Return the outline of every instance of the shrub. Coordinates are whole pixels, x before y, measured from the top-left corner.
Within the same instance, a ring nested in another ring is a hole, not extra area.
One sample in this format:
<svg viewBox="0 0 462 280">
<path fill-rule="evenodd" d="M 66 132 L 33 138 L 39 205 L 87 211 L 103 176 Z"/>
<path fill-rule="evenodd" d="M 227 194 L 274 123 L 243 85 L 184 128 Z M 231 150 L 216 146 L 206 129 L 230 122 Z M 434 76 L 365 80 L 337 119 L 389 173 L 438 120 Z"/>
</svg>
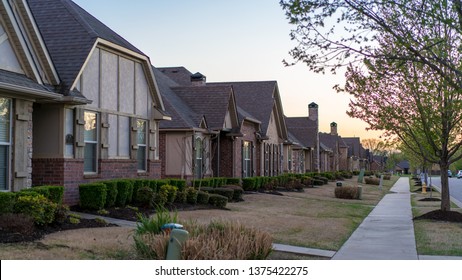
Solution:
<svg viewBox="0 0 462 280">
<path fill-rule="evenodd" d="M 336 187 L 335 190 L 335 196 L 336 198 L 349 199 L 361 199 L 362 192 L 362 188 L 360 187 L 346 186 L 342 186 L 344 187 Z"/>
<path fill-rule="evenodd" d="M 141 215 L 143 214 L 138 214 L 138 220 L 136 228 L 135 234 L 139 235 L 148 233 L 157 234 L 161 233 L 163 225 L 170 223 L 177 223 L 178 219 L 178 213 L 176 212 L 172 214 L 162 207 L 156 207 L 156 215 L 152 217 L 148 217 Z"/>
<path fill-rule="evenodd" d="M 227 204 L 228 200 L 228 198 L 224 196 L 217 194 L 210 194 L 208 204 L 221 208 L 225 208 Z"/>
<path fill-rule="evenodd" d="M 325 177 L 321 176 L 315 176 L 314 179 L 321 180 L 323 181 L 323 184 L 327 184 L 329 181 L 329 179 Z"/>
<path fill-rule="evenodd" d="M 202 187 L 201 190 L 202 191 L 210 193 L 213 193 L 214 188 L 210 187 Z"/>
<path fill-rule="evenodd" d="M 154 199 L 156 207 L 162 207 L 168 202 L 169 196 L 169 191 L 167 186 L 167 188 L 163 187 L 166 185 L 164 185 L 160 187 L 155 195 L 155 199 Z"/>
<path fill-rule="evenodd" d="M 324 185 L 324 181 L 319 179 L 312 179 L 312 182 L 314 186 L 320 186 Z"/>
<path fill-rule="evenodd" d="M 113 207 L 115 204 L 117 197 L 118 189 L 117 185 L 117 181 L 104 181 L 100 183 L 103 183 L 106 187 L 106 200 L 105 207 Z"/>
<path fill-rule="evenodd" d="M 7 213 L 12 213 L 13 211 L 14 204 L 16 200 L 16 193 L 8 192 L 0 192 L 0 214 Z"/>
<path fill-rule="evenodd" d="M 25 191 L 33 191 L 43 195 L 46 198 L 53 202 L 57 204 L 62 204 L 63 197 L 64 193 L 64 187 L 62 186 L 37 186 L 39 187 L 35 187 L 28 189 L 22 190 Z"/>
<path fill-rule="evenodd" d="M 123 207 L 127 204 L 128 200 L 129 192 L 132 191 L 133 193 L 133 185 L 127 180 L 117 180 L 117 190 L 118 190 L 116 199 L 115 204 L 115 206 L 119 207 Z"/>
<path fill-rule="evenodd" d="M 138 190 L 142 187 L 149 187 L 149 181 L 144 179 L 137 179 L 132 181 L 133 183 L 133 194 L 132 201 L 136 203 L 137 199 L 136 195 L 137 195 Z"/>
<path fill-rule="evenodd" d="M 267 258 L 272 251 L 272 238 L 268 233 L 252 228 L 247 227 L 237 222 L 218 221 L 214 220 L 207 225 L 197 224 L 185 224 L 185 228 L 190 234 L 190 238 L 184 243 L 182 250 L 182 259 L 187 260 L 263 260 Z"/>
<path fill-rule="evenodd" d="M 34 221 L 32 217 L 24 214 L 16 213 L 7 213 L 3 214 L 0 214 L 0 230 L 5 231 L 16 233 L 23 234 L 31 234 L 35 229 L 34 225 Z"/>
<path fill-rule="evenodd" d="M 240 180 L 241 182 L 240 178 L 226 178 L 226 183 L 224 184 L 231 185 L 240 185 Z"/>
<path fill-rule="evenodd" d="M 229 200 L 238 201 L 243 201 L 243 195 L 244 191 L 241 187 L 233 185 L 227 185 L 222 187 L 225 188 L 232 189 L 233 191 L 233 197 Z"/>
<path fill-rule="evenodd" d="M 187 198 L 187 194 L 186 189 L 184 189 L 180 191 L 178 190 L 176 194 L 175 201 L 177 203 L 186 203 Z"/>
<path fill-rule="evenodd" d="M 98 210 L 104 208 L 106 200 L 107 193 L 106 189 L 106 185 L 99 183 L 90 183 L 88 184 L 83 184 L 79 186 L 80 202 L 80 206 L 85 209 Z"/>
<path fill-rule="evenodd" d="M 165 190 L 167 194 L 167 203 L 173 203 L 175 200 L 178 190 L 178 188 L 174 186 L 170 185 L 164 185 L 160 187 L 160 190 Z"/>
<path fill-rule="evenodd" d="M 193 204 L 193 205 L 197 203 L 198 192 L 195 188 L 191 187 L 187 187 L 186 190 L 186 202 L 189 204 Z"/>
<path fill-rule="evenodd" d="M 233 197 L 234 190 L 229 188 L 224 188 L 220 187 L 222 188 L 215 188 L 213 191 L 214 195 L 215 194 L 221 195 L 228 198 L 228 201 L 230 201 L 234 198 Z"/>
<path fill-rule="evenodd" d="M 155 198 L 155 194 L 153 190 L 151 188 L 147 186 L 143 186 L 143 187 L 138 188 L 137 192 L 135 197 L 136 197 L 135 203 L 141 205 L 142 207 L 146 207 L 149 208 L 153 207 Z"/>
<path fill-rule="evenodd" d="M 169 180 L 167 179 L 164 179 L 160 180 L 156 180 L 156 185 L 158 189 L 162 186 L 164 185 L 168 185 L 169 184 Z"/>
<path fill-rule="evenodd" d="M 204 205 L 208 204 L 209 198 L 209 194 L 206 192 L 202 191 L 198 191 L 197 194 L 197 203 L 200 204 Z"/>
<path fill-rule="evenodd" d="M 154 192 L 155 194 L 158 190 L 157 180 L 148 180 L 149 184 L 149 186 Z"/>
<path fill-rule="evenodd" d="M 44 225 L 52 223 L 54 220 L 56 210 L 58 205 L 45 198 L 45 196 L 38 194 L 40 195 L 32 195 L 34 196 L 27 195 L 19 196 L 14 206 L 14 212 L 24 214 L 31 217 L 36 225 Z"/>
<path fill-rule="evenodd" d="M 251 191 L 255 190 L 256 182 L 255 178 L 251 177 L 252 178 L 243 178 L 242 181 L 242 186 L 245 191 Z"/>
<path fill-rule="evenodd" d="M 380 179 L 371 177 L 365 177 L 364 180 L 366 184 L 375 185 L 380 185 Z"/>
<path fill-rule="evenodd" d="M 178 189 L 178 191 L 183 191 L 186 187 L 186 180 L 182 179 L 170 179 L 169 182 L 170 180 L 170 185 L 176 186 Z"/>
<path fill-rule="evenodd" d="M 301 182 L 304 186 L 308 187 L 313 185 L 313 182 L 311 177 L 307 176 L 302 176 L 301 178 Z"/>
<path fill-rule="evenodd" d="M 59 204 L 55 212 L 54 222 L 59 223 L 64 223 L 66 219 L 69 212 L 69 208 L 67 205 Z"/>
</svg>

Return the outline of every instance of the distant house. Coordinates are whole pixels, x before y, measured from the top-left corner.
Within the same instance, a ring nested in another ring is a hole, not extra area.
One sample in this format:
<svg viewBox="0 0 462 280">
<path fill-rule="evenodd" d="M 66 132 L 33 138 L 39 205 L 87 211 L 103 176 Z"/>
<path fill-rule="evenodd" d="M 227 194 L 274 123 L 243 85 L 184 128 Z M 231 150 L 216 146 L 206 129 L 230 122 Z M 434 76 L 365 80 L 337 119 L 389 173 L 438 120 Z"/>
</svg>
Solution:
<svg viewBox="0 0 462 280">
<path fill-rule="evenodd" d="M 332 132 L 328 133 L 319 133 L 319 140 L 326 148 L 326 152 L 330 152 L 327 168 L 328 169 L 324 171 L 340 171 L 348 169 L 348 148 L 347 144 L 343 141 L 342 137 L 338 135 L 337 130 L 337 124 L 333 121 L 330 126 Z"/>
<path fill-rule="evenodd" d="M 290 160 L 293 164 L 293 168 L 288 168 L 288 172 L 300 173 L 315 172 L 319 169 L 318 154 L 319 147 L 318 130 L 318 106 L 315 102 L 308 105 L 308 117 L 286 117 L 286 122 L 289 133 L 289 138 L 292 143 L 293 144 L 289 146 L 291 151 L 289 158 L 293 158 Z"/>
<path fill-rule="evenodd" d="M 350 171 L 358 171 L 364 168 L 365 170 L 369 170 L 369 163 L 367 159 L 366 152 L 366 151 L 361 144 L 360 138 L 358 137 L 342 137 L 342 138 L 347 145 L 348 147 L 348 168 L 346 168 Z"/>
<path fill-rule="evenodd" d="M 213 176 L 232 177 L 275 176 L 283 173 L 284 159 L 284 145 L 288 143 L 288 136 L 284 118 L 282 106 L 276 81 L 254 82 L 231 82 L 207 83 L 204 76 L 199 73 L 193 74 L 184 67 L 157 68 L 161 73 L 169 78 L 171 83 L 170 90 L 175 91 L 175 85 L 191 88 L 198 92 L 214 89 L 225 88 L 232 92 L 235 109 L 237 113 L 237 124 L 232 120 L 229 127 L 219 126 L 220 132 L 214 138 L 214 154 L 218 154 L 211 163 L 212 169 L 207 175 Z M 232 106 L 225 108 L 213 102 L 208 102 L 208 97 L 199 100 L 207 105 L 207 110 L 224 113 L 228 112 L 228 116 L 234 115 Z M 223 125 L 225 117 L 218 118 L 211 116 L 207 117 L 204 109 L 194 110 L 187 106 L 196 114 L 200 115 L 204 114 L 207 124 L 213 121 Z M 170 123 L 161 124 L 161 131 L 171 134 Z M 171 116 L 174 124 L 177 117 Z M 166 176 L 170 175 L 166 171 Z"/>
<path fill-rule="evenodd" d="M 404 160 L 396 164 L 394 171 L 401 174 L 410 174 L 410 164 L 408 160 Z"/>
<path fill-rule="evenodd" d="M 233 88 L 229 86 L 212 86 L 206 85 L 205 77 L 199 73 L 192 74 L 183 67 L 154 69 L 154 70 L 165 105 L 166 111 L 173 120 L 160 123 L 160 155 L 162 162 L 162 177 L 191 179 L 223 175 L 223 164 L 228 161 L 228 152 L 233 153 L 233 151 L 227 151 L 223 144 L 238 136 L 242 136 L 239 132 L 239 122 Z M 183 76 L 182 80 L 177 76 Z"/>
<path fill-rule="evenodd" d="M 0 143 L 0 189 L 14 191 L 34 185 L 65 185 L 64 201 L 71 205 L 79 202 L 78 184 L 112 178 L 160 178 L 161 166 L 158 154 L 158 129 L 159 121 L 168 117 L 163 113 L 163 105 L 148 57 L 142 52 L 70 0 L 30 0 L 26 1 L 2 1 L 0 5 L 0 102 L 2 109 L 0 125 L 2 133 Z"/>
</svg>

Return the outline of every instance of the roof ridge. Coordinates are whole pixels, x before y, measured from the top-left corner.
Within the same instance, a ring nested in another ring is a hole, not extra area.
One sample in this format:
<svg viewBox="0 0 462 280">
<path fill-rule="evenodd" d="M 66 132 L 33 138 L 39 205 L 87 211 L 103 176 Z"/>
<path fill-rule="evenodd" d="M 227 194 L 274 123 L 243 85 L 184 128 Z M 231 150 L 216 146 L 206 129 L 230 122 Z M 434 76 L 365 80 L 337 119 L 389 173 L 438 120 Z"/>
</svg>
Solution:
<svg viewBox="0 0 462 280">
<path fill-rule="evenodd" d="M 82 27 L 86 30 L 88 34 L 90 34 L 92 38 L 98 38 L 98 33 L 91 26 L 75 8 L 76 7 L 80 8 L 82 11 L 86 11 L 74 2 L 69 0 L 60 0 L 63 4 L 63 5 Z M 105 24 L 100 21 L 103 25 Z M 95 19 L 99 21 L 99 20 L 95 18 Z"/>
</svg>

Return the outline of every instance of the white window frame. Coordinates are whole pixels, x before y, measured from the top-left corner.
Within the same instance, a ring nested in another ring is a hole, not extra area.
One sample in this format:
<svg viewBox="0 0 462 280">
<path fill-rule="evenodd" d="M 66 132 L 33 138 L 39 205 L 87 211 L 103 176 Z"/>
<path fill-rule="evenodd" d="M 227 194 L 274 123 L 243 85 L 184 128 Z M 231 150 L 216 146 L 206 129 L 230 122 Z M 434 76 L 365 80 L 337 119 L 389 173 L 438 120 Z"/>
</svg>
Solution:
<svg viewBox="0 0 462 280">
<path fill-rule="evenodd" d="M 94 114 L 96 123 L 95 122 L 96 136 L 96 140 L 86 140 L 84 135 L 84 141 L 85 145 L 84 150 L 86 149 L 87 144 L 91 145 L 95 145 L 95 153 L 94 166 L 95 166 L 94 170 L 88 171 L 85 170 L 85 150 L 84 153 L 84 174 L 97 174 L 98 172 L 98 167 L 99 151 L 98 147 L 100 131 L 99 127 L 99 113 L 94 111 L 86 111 L 88 110 L 84 111 L 84 117 L 86 113 L 93 114 Z M 85 117 L 84 118 L 85 122 L 85 126 L 87 125 Z"/>
<path fill-rule="evenodd" d="M 195 179 L 202 179 L 204 164 L 203 162 L 204 158 L 204 146 L 203 139 L 198 136 L 194 138 L 194 175 Z M 200 143 L 200 147 L 198 147 L 198 143 Z M 200 161 L 200 164 L 197 163 Z"/>
<path fill-rule="evenodd" d="M 9 104 L 8 108 L 9 114 L 9 137 L 8 142 L 0 142 L 1 147 L 2 146 L 6 146 L 6 168 L 5 181 L 6 179 L 5 185 L 5 189 L 1 189 L 0 191 L 3 192 L 9 192 L 10 190 L 11 166 L 10 160 L 11 160 L 12 134 L 12 106 L 13 100 L 9 98 L 0 97 L 0 99 L 8 100 Z"/>
<path fill-rule="evenodd" d="M 252 143 L 249 141 L 243 141 L 243 143 L 242 147 L 243 151 L 242 164 L 243 178 L 252 177 Z"/>
</svg>

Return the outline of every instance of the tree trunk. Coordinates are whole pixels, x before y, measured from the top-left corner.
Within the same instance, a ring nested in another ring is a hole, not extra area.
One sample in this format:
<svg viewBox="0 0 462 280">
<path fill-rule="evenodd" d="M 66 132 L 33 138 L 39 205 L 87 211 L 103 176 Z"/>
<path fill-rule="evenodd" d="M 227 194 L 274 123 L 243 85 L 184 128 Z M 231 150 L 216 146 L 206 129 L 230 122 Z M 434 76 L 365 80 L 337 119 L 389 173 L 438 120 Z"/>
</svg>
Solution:
<svg viewBox="0 0 462 280">
<path fill-rule="evenodd" d="M 448 170 L 449 166 L 448 161 L 444 161 L 442 160 L 440 164 L 441 176 L 441 211 L 450 211 L 450 200 L 449 189 L 448 174 Z"/>
</svg>

